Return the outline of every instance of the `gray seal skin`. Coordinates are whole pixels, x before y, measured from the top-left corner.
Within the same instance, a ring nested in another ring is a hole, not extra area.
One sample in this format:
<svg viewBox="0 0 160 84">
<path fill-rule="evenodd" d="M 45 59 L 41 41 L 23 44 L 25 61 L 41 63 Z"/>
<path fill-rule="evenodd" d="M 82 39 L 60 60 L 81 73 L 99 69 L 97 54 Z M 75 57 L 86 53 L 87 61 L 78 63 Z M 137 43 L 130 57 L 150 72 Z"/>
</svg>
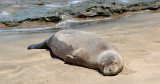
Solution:
<svg viewBox="0 0 160 84">
<path fill-rule="evenodd" d="M 117 51 L 117 49 L 108 42 L 98 36 L 98 35 L 87 32 L 76 30 L 62 30 L 56 33 L 51 37 L 47 40 L 39 44 L 30 45 L 28 48 L 29 49 L 41 49 L 50 48 L 55 55 L 63 59 L 65 62 L 70 63 L 77 65 L 79 65 L 90 68 L 96 69 L 100 69 L 100 70 L 103 74 L 104 75 L 115 75 L 119 73 L 122 70 L 123 66 L 123 60 L 122 58 Z"/>
</svg>

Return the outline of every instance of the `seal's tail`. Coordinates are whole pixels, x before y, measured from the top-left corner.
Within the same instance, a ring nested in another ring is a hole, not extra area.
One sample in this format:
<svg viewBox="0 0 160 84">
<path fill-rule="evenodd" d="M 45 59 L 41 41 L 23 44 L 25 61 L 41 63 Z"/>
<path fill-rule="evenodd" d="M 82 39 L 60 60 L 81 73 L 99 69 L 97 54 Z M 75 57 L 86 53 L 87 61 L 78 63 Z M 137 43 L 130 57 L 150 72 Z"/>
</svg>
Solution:
<svg viewBox="0 0 160 84">
<path fill-rule="evenodd" d="M 28 50 L 33 49 L 48 49 L 48 45 L 47 44 L 48 40 L 45 40 L 44 42 L 37 44 L 35 44 L 28 46 Z"/>
</svg>

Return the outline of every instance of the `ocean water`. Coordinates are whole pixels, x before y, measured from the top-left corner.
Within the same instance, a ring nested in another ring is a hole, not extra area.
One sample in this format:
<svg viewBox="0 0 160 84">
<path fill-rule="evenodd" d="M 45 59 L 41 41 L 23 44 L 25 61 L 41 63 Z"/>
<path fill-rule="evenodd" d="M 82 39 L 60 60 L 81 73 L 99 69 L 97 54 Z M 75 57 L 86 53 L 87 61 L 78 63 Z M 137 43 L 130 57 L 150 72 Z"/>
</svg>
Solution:
<svg viewBox="0 0 160 84">
<path fill-rule="evenodd" d="M 103 23 L 111 22 L 117 19 L 117 17 L 116 16 L 110 17 L 101 17 L 83 18 L 76 18 L 72 16 L 68 15 L 63 15 L 61 16 L 62 20 L 61 21 L 56 23 L 48 22 L 24 22 L 19 25 L 15 27 L 9 27 L 1 23 L 0 24 L 0 33 L 12 33 L 33 32 L 46 32 L 53 31 L 59 29 L 65 29 L 77 27 L 82 26 L 89 26 L 98 24 Z M 28 7 L 32 7 L 33 4 L 42 4 L 38 2 L 42 2 L 45 1 L 46 4 L 41 6 L 45 7 L 44 8 L 44 10 L 47 9 L 51 9 L 68 6 L 72 4 L 82 3 L 82 2 L 86 0 L 11 0 L 13 1 L 7 0 L 0 0 L 0 18 L 4 18 L 11 17 L 18 13 L 19 14 L 26 14 L 28 13 L 24 13 L 23 9 L 24 10 Z M 122 17 L 128 17 L 133 15 L 126 13 L 125 14 L 119 15 L 118 18 Z M 131 0 L 119 0 L 122 2 L 128 3 L 128 1 L 133 1 Z M 135 19 L 144 19 L 140 17 Z M 141 13 L 145 12 L 144 10 L 143 12 L 139 12 Z M 42 9 L 41 11 L 43 11 Z"/>
<path fill-rule="evenodd" d="M 104 17 L 88 18 L 76 18 L 72 16 L 68 15 L 62 15 L 61 17 L 62 19 L 63 20 L 57 23 L 53 23 L 49 22 L 50 23 L 43 22 L 37 23 L 39 22 L 24 22 L 21 24 L 15 27 L 9 27 L 1 23 L 0 24 L 0 31 L 1 33 L 8 32 L 6 33 L 19 32 L 30 32 L 47 31 L 45 30 L 50 31 L 48 30 L 53 31 L 55 29 L 59 29 L 70 28 L 81 25 L 89 25 L 101 23 L 110 21 L 113 19 L 111 18 Z M 18 14 L 23 15 L 27 14 L 28 13 L 24 13 L 27 7 L 32 7 L 33 4 L 42 4 L 38 2 L 42 2 L 45 1 L 46 4 L 39 6 L 40 7 L 44 6 L 43 7 L 45 12 L 45 9 L 51 9 L 68 6 L 72 4 L 76 4 L 85 1 L 85 0 L 11 0 L 13 1 L 7 0 L 2 0 L 0 4 L 0 18 L 4 18 L 13 17 L 14 19 L 14 15 Z M 39 10 L 42 11 L 44 10 Z M 29 12 L 31 11 L 26 11 Z M 38 6 L 37 8 L 38 9 Z"/>
</svg>

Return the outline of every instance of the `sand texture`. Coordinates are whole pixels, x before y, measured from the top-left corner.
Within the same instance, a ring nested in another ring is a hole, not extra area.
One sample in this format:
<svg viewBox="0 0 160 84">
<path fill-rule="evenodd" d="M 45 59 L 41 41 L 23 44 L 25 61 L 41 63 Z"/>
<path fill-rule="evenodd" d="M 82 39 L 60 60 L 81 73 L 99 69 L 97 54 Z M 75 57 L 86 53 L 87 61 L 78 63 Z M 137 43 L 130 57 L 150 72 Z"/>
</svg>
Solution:
<svg viewBox="0 0 160 84">
<path fill-rule="evenodd" d="M 66 64 L 61 60 L 56 58 L 52 57 L 48 51 L 42 49 L 40 50 L 27 50 L 27 46 L 37 43 L 41 42 L 48 38 L 52 35 L 51 33 L 45 34 L 39 34 L 13 35 L 9 36 L 3 35 L 0 36 L 1 41 L 0 42 L 0 84 L 160 84 L 160 18 L 160 13 L 152 13 L 154 14 L 146 13 L 148 14 L 128 15 L 118 20 L 104 24 L 93 26 L 89 26 L 91 27 L 81 30 L 95 33 L 99 35 L 106 40 L 107 40 L 114 45 L 119 49 L 120 53 L 123 57 L 125 66 L 121 73 L 115 76 L 104 76 L 95 70 L 77 66 Z"/>
</svg>

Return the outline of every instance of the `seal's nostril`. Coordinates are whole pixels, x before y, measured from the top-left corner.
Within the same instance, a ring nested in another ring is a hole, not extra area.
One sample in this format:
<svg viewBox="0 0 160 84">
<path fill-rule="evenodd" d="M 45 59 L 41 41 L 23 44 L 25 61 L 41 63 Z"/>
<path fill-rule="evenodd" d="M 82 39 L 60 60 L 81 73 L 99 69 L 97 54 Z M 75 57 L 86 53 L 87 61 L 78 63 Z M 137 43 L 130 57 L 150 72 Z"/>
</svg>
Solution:
<svg viewBox="0 0 160 84">
<path fill-rule="evenodd" d="M 110 72 L 113 70 L 109 69 Z"/>
</svg>

